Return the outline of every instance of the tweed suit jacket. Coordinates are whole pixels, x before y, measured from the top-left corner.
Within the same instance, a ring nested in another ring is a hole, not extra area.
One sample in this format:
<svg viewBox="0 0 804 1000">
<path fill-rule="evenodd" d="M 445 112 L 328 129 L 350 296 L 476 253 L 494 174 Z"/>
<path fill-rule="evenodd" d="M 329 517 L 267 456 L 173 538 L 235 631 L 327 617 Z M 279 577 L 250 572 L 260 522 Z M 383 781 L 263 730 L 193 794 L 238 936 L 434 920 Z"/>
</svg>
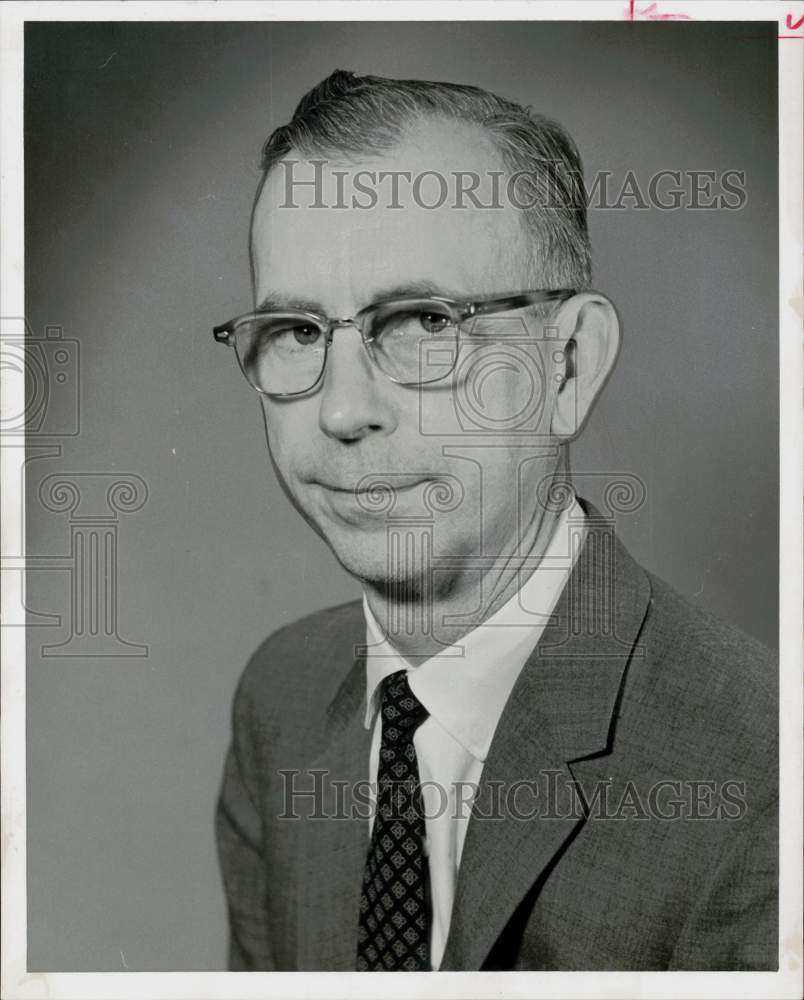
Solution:
<svg viewBox="0 0 804 1000">
<path fill-rule="evenodd" d="M 777 968 L 778 745 L 777 666 L 764 647 L 685 602 L 664 583 L 642 570 L 587 504 L 588 537 L 549 623 L 515 684 L 495 732 L 467 830 L 442 970 L 772 970 Z M 234 699 L 232 736 L 216 816 L 219 857 L 228 902 L 231 970 L 354 970 L 362 874 L 369 843 L 363 784 L 368 780 L 370 733 L 364 728 L 365 670 L 357 651 L 366 638 L 361 605 L 358 601 L 314 614 L 274 633 L 258 649 L 245 669 Z"/>
</svg>

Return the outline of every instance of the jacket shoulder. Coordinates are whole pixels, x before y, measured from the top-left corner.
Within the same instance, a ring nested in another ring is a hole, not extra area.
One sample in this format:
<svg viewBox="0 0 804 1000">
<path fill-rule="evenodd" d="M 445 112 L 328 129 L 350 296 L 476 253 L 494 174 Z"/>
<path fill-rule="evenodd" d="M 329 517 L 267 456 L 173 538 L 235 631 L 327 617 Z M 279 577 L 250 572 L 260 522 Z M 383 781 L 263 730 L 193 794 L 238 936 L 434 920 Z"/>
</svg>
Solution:
<svg viewBox="0 0 804 1000">
<path fill-rule="evenodd" d="M 687 766 L 696 766 L 703 772 L 741 771 L 758 781 L 765 775 L 767 791 L 778 754 L 778 669 L 776 656 L 757 640 L 688 602 L 661 580 L 648 573 L 651 586 L 650 606 L 637 644 L 643 656 L 634 658 L 625 697 L 656 735 L 665 734 L 661 744 L 654 743 L 656 756 L 664 756 L 668 765 L 683 758 Z"/>
<path fill-rule="evenodd" d="M 651 589 L 651 604 L 647 623 L 653 643 L 666 655 L 676 654 L 677 658 L 690 657 L 705 669 L 698 672 L 697 676 L 704 686 L 730 684 L 734 686 L 733 696 L 739 698 L 740 691 L 750 688 L 752 702 L 758 695 L 769 694 L 775 696 L 777 676 L 776 672 L 777 658 L 773 652 L 756 639 L 737 627 L 724 622 L 710 613 L 690 603 L 662 580 L 648 573 Z M 694 681 L 694 675 L 687 680 Z"/>
<path fill-rule="evenodd" d="M 249 720 L 263 729 L 271 720 L 301 723 L 305 716 L 315 717 L 324 712 L 358 656 L 358 646 L 365 642 L 365 626 L 361 601 L 353 601 L 315 612 L 284 626 L 270 634 L 258 647 L 248 661 L 239 680 L 234 701 L 234 723 L 236 728 Z"/>
</svg>

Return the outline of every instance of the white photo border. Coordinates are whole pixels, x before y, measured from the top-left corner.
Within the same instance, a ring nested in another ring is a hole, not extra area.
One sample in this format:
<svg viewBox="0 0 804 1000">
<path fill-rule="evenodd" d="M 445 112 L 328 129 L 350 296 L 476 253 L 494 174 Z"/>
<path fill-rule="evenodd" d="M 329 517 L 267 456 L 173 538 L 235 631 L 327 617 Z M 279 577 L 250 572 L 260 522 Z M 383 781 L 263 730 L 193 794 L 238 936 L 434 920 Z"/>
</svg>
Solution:
<svg viewBox="0 0 804 1000">
<path fill-rule="evenodd" d="M 777 21 L 779 25 L 778 76 L 779 97 L 780 523 L 780 916 L 779 972 L 595 972 L 441 973 L 412 979 L 404 974 L 326 973 L 242 973 L 214 972 L 126 973 L 27 973 L 26 966 L 27 929 L 25 791 L 25 629 L 2 627 L 2 883 L 2 995 L 5 1000 L 68 1000 L 246 998 L 388 997 L 513 998 L 645 997 L 790 998 L 802 996 L 802 640 L 802 498 L 804 494 L 802 414 L 802 175 L 804 27 L 793 27 L 804 12 L 778 0 L 636 0 L 564 0 L 560 3 L 543 0 L 417 0 L 366 0 L 170 2 L 0 2 L 0 223 L 3 235 L 0 260 L 0 317 L 24 317 L 23 24 L 32 21 L 323 21 L 446 20 L 623 21 L 655 14 L 686 14 L 698 21 Z M 2 448 L 2 553 L 24 553 L 24 483 L 21 475 L 24 446 Z M 22 373 L 2 370 L 2 409 L 7 414 L 24 412 L 24 387 Z M 2 607 L 23 607 L 24 573 L 3 573 Z"/>
</svg>

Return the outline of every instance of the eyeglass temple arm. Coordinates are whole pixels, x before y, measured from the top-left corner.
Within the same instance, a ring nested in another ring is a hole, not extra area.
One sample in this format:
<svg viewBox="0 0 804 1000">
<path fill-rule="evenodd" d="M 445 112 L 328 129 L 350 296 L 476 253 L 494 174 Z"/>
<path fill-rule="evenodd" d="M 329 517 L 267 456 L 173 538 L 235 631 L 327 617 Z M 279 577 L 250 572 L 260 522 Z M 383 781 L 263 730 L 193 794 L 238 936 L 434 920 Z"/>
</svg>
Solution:
<svg viewBox="0 0 804 1000">
<path fill-rule="evenodd" d="M 531 305 L 568 298 L 575 294 L 575 289 L 556 289 L 517 295 L 501 298 L 472 303 L 470 315 L 474 316 L 506 311 L 525 307 Z"/>
</svg>

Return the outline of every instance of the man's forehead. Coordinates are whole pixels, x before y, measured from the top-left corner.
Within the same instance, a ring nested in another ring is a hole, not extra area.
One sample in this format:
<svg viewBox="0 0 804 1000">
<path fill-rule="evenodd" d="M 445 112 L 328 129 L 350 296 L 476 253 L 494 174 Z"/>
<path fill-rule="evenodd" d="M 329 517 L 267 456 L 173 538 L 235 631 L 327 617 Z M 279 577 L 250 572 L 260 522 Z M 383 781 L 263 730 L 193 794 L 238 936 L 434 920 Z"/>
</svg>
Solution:
<svg viewBox="0 0 804 1000">
<path fill-rule="evenodd" d="M 394 150 L 351 160 L 290 154 L 271 169 L 255 210 L 252 236 L 258 296 L 261 287 L 282 287 L 302 276 L 308 282 L 325 275 L 362 291 L 369 285 L 383 286 L 424 277 L 453 286 L 465 286 L 470 294 L 496 290 L 521 284 L 528 249 L 520 213 L 498 196 L 505 172 L 499 155 L 482 131 L 448 122 L 425 122 L 410 131 Z M 473 186 L 474 199 L 465 193 Z M 497 185 L 496 203 L 492 188 Z"/>
<path fill-rule="evenodd" d="M 471 187 L 475 201 L 487 201 L 495 186 L 499 188 L 505 166 L 488 133 L 479 126 L 434 117 L 420 120 L 406 129 L 395 147 L 375 152 L 368 141 L 364 152 L 348 156 L 341 154 L 302 155 L 292 151 L 279 161 L 271 170 L 260 200 L 267 209 L 284 206 L 290 200 L 304 207 L 314 207 L 322 201 L 334 205 L 353 192 L 348 190 L 350 182 L 360 180 L 365 188 L 370 182 L 370 175 L 376 176 L 377 208 L 395 202 L 412 209 L 437 210 L 442 178 L 452 185 L 444 205 L 454 204 L 457 184 L 466 192 Z M 473 198 L 465 195 L 461 200 L 467 209 L 473 207 Z M 365 192 L 360 204 L 365 205 L 373 199 Z"/>
</svg>

